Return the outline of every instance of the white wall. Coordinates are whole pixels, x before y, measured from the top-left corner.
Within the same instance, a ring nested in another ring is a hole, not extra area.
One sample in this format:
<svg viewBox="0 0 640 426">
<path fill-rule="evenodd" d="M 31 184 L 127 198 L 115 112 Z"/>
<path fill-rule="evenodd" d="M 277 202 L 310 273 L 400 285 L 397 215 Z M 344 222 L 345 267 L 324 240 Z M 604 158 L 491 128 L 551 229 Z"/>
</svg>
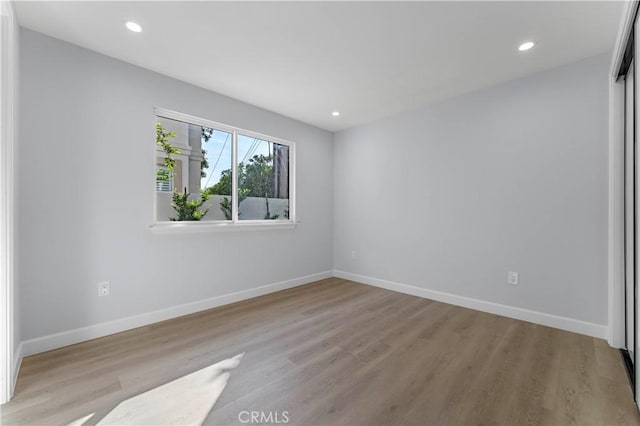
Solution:
<svg viewBox="0 0 640 426">
<path fill-rule="evenodd" d="M 334 264 L 336 270 L 597 324 L 607 324 L 607 169 L 608 153 L 607 100 L 609 55 L 602 55 L 374 123 L 336 133 L 334 140 Z M 507 285 L 507 271 L 520 272 L 520 286 Z M 352 259 L 351 250 L 357 250 L 357 259 Z"/>
<path fill-rule="evenodd" d="M 21 71 L 20 148 L 18 155 L 18 284 L 21 289 L 21 339 L 32 342 L 42 337 L 318 273 L 331 269 L 602 325 L 606 324 L 607 150 L 607 55 L 596 57 L 333 135 L 281 116 L 25 29 L 20 36 Z M 148 228 L 153 216 L 153 192 L 155 175 L 154 106 L 170 109 L 297 142 L 298 227 L 294 230 L 152 234 Z M 105 299 L 97 297 L 97 282 L 111 280 L 113 294 Z M 507 286 L 506 278 L 509 269 L 520 272 L 521 286 Z"/>
<path fill-rule="evenodd" d="M 18 160 L 19 188 L 19 283 L 22 293 L 22 338 L 26 340 L 269 284 L 332 270 L 333 205 L 332 134 L 284 117 L 25 29 L 21 30 L 21 145 Z M 185 113 L 297 142 L 297 217 L 301 222 L 296 229 L 156 235 L 148 229 L 153 217 L 155 173 L 154 106 Z M 97 297 L 97 282 L 109 279 L 113 295 L 101 298 Z"/>
<path fill-rule="evenodd" d="M 0 31 L 1 54 L 0 63 L 0 141 L 0 192 L 3 196 L 0 200 L 0 281 L 2 305 L 0 309 L 0 324 L 3 341 L 0 345 L 2 364 L 0 368 L 0 403 L 6 401 L 13 391 L 21 357 L 20 352 L 20 312 L 18 287 L 14 285 L 15 240 L 14 235 L 15 212 L 14 191 L 15 183 L 14 160 L 17 140 L 19 63 L 18 59 L 19 29 L 12 2 L 2 0 L 0 14 L 1 18 Z"/>
</svg>

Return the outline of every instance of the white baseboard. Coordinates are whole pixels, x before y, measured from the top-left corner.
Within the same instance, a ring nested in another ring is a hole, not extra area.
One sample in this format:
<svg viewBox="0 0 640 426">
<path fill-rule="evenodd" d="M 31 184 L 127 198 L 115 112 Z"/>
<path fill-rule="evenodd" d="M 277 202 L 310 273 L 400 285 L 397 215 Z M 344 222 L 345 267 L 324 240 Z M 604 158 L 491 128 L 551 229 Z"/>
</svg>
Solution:
<svg viewBox="0 0 640 426">
<path fill-rule="evenodd" d="M 12 398 L 14 393 L 17 381 L 18 375 L 21 365 L 23 357 L 23 350 L 24 346 L 22 342 L 21 342 L 16 350 L 14 354 L 13 363 L 13 368 L 11 372 L 11 376 L 10 378 L 11 382 L 10 395 L 10 399 Z"/>
<path fill-rule="evenodd" d="M 84 327 L 27 340 L 21 343 L 21 358 L 27 356 L 70 345 L 162 321 L 186 315 L 263 295 L 313 282 L 334 276 L 332 271 L 325 271 L 288 280 L 232 293 L 194 302 L 171 307 L 138 315 Z"/>
<path fill-rule="evenodd" d="M 607 339 L 608 331 L 607 326 L 531 310 L 495 303 L 447 293 L 370 277 L 338 270 L 334 270 L 334 276 L 337 277 L 394 291 L 476 310 L 525 321 L 537 324 L 603 339 Z"/>
<path fill-rule="evenodd" d="M 13 385 L 14 386 L 23 357 L 151 324 L 251 298 L 298 286 L 334 276 L 386 289 L 507 317 L 599 338 L 606 339 L 608 330 L 607 326 L 506 305 L 466 297 L 346 272 L 336 270 L 318 273 L 198 301 L 171 307 L 138 315 L 27 340 L 20 343 L 14 358 Z"/>
</svg>

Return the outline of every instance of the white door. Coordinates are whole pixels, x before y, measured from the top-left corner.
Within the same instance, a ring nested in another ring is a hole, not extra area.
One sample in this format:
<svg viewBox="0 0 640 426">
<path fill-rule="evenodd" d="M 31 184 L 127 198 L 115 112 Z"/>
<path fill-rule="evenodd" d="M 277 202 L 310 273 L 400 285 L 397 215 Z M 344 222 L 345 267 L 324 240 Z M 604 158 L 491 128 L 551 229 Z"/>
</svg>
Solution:
<svg viewBox="0 0 640 426">
<path fill-rule="evenodd" d="M 635 365 L 634 353 L 635 349 L 635 269 L 636 265 L 635 258 L 635 237 L 636 233 L 635 226 L 635 183 L 636 179 L 635 166 L 635 103 L 634 65 L 633 61 L 625 77 L 625 288 L 626 348 L 629 352 L 631 360 Z"/>
<path fill-rule="evenodd" d="M 634 396 L 638 404 L 640 404 L 640 381 L 637 374 L 638 358 L 640 354 L 640 327 L 638 327 L 638 281 L 637 266 L 640 265 L 637 232 L 637 226 L 639 222 L 638 215 L 638 205 L 640 185 L 640 173 L 638 173 L 637 168 L 640 163 L 638 160 L 637 135 L 640 134 L 638 127 L 640 124 L 640 111 L 636 105 L 636 99 L 640 99 L 638 92 L 640 89 L 640 84 L 635 85 L 635 71 L 631 71 L 632 77 L 632 81 L 634 81 L 633 96 L 633 121 L 634 171 L 634 214 L 633 218 L 634 224 L 634 269 L 633 292 L 633 324 L 631 330 L 633 330 L 633 342 L 628 342 L 628 348 L 633 348 L 633 353 L 630 353 L 634 368 L 633 383 L 634 381 Z M 640 26 L 636 20 L 633 27 L 634 37 L 634 60 L 639 57 L 640 47 Z M 631 291 L 627 288 L 627 295 Z"/>
</svg>

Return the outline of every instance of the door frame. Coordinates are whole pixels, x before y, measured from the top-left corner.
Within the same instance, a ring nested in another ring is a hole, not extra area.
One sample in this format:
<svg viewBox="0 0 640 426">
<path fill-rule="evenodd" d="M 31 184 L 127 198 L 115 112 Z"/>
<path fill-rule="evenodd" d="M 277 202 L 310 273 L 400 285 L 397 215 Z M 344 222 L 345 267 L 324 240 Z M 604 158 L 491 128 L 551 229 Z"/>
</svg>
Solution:
<svg viewBox="0 0 640 426">
<path fill-rule="evenodd" d="M 623 22 L 618 34 L 612 60 L 609 76 L 609 202 L 608 235 L 608 342 L 611 347 L 621 348 L 625 346 L 624 263 L 624 113 L 624 82 L 618 78 L 629 39 L 633 30 L 633 25 L 640 1 L 635 0 L 625 4 Z M 636 72 L 639 66 L 636 62 Z"/>
<path fill-rule="evenodd" d="M 17 41 L 17 26 L 13 3 L 9 0 L 0 0 L 0 404 L 8 401 L 13 395 L 17 373 L 17 360 L 14 351 L 15 328 L 14 319 L 15 315 L 14 260 L 14 211 L 15 207 L 14 172 L 14 152 L 16 136 L 16 122 L 17 114 L 16 107 L 17 57 L 15 45 Z"/>
<path fill-rule="evenodd" d="M 636 21 L 638 14 L 639 0 L 626 3 L 612 58 L 609 76 L 609 198 L 608 239 L 608 334 L 607 339 L 610 346 L 623 349 L 626 345 L 626 274 L 625 259 L 626 255 L 625 214 L 625 198 L 626 194 L 625 181 L 626 167 L 625 148 L 626 116 L 625 81 L 621 76 L 626 70 L 631 52 L 634 60 L 635 99 L 640 99 L 637 82 L 640 71 L 638 69 L 640 30 Z M 638 320 L 636 312 L 637 308 L 637 274 L 634 283 L 634 352 L 633 368 L 628 369 L 634 396 L 637 402 L 639 380 L 636 380 L 640 355 L 638 351 Z M 636 101 L 634 116 L 635 141 L 639 137 L 638 126 L 640 119 L 640 104 Z M 640 251 L 634 240 L 634 264 L 639 265 L 638 258 Z M 633 199 L 637 199 L 640 185 L 634 177 L 635 190 Z M 627 351 L 621 351 L 627 365 L 631 362 Z M 633 216 L 637 227 L 640 223 L 637 210 Z M 638 168 L 637 153 L 634 153 L 634 162 Z M 631 42 L 635 37 L 635 43 Z"/>
</svg>

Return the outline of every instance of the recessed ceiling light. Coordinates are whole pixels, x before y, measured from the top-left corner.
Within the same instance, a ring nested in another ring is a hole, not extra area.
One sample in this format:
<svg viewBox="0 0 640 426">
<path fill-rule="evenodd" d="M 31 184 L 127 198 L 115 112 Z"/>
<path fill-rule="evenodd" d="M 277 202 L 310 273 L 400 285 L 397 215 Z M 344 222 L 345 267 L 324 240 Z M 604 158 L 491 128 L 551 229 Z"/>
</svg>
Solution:
<svg viewBox="0 0 640 426">
<path fill-rule="evenodd" d="M 138 23 L 131 21 L 127 21 L 125 24 L 126 28 L 133 32 L 138 33 L 142 32 L 142 28 Z"/>
<path fill-rule="evenodd" d="M 518 48 L 519 51 L 526 51 L 534 47 L 535 43 L 530 41 L 528 42 L 526 42 L 520 45 Z"/>
<path fill-rule="evenodd" d="M 338 111 L 333 111 L 332 114 L 332 116 L 337 117 L 341 115 L 342 114 Z"/>
</svg>

